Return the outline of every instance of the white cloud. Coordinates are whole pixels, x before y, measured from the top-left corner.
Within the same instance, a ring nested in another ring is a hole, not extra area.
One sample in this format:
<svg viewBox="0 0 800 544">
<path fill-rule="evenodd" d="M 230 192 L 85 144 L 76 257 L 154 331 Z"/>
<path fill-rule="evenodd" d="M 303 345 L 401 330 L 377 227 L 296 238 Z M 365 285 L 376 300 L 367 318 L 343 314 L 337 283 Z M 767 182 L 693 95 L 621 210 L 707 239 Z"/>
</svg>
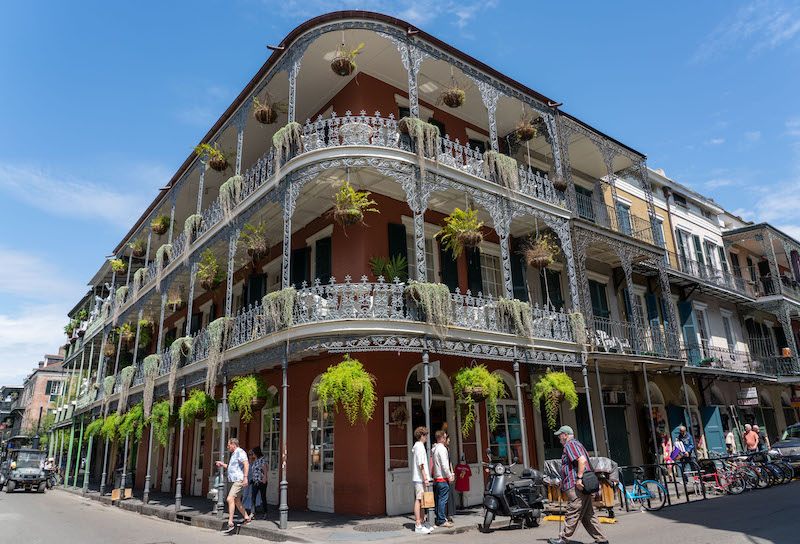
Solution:
<svg viewBox="0 0 800 544">
<path fill-rule="evenodd" d="M 800 37 L 800 5 L 782 0 L 757 0 L 742 7 L 732 15 L 723 19 L 701 44 L 690 59 L 692 63 L 708 62 L 736 50 L 742 51 L 751 56 L 797 41 Z"/>
<path fill-rule="evenodd" d="M 59 346 L 64 343 L 66 338 L 63 333 L 63 327 L 66 321 L 66 313 L 72 306 L 68 304 L 45 304 L 28 306 L 22 309 L 18 315 L 8 315 L 0 312 L 0 384 L 21 385 L 25 377 L 31 372 L 46 353 L 58 353 Z"/>
<path fill-rule="evenodd" d="M 786 134 L 792 137 L 800 138 L 800 117 L 795 117 L 786 121 L 785 125 L 786 127 Z"/>
<path fill-rule="evenodd" d="M 715 146 L 723 144 L 726 140 L 723 138 L 713 138 L 704 142 L 705 145 L 710 146 Z"/>
<path fill-rule="evenodd" d="M 67 302 L 71 299 L 76 302 L 75 297 L 81 296 L 84 286 L 66 280 L 60 270 L 55 269 L 52 262 L 32 254 L 19 251 L 0 246 L 0 262 L 4 263 L 0 268 L 0 293 L 42 301 L 60 301 Z"/>
<path fill-rule="evenodd" d="M 738 181 L 727 178 L 717 178 L 709 180 L 704 185 L 709 189 L 715 189 L 728 186 L 737 185 L 740 183 Z"/>
<path fill-rule="evenodd" d="M 747 143 L 754 143 L 760 140 L 761 138 L 761 132 L 759 131 L 749 131 L 744 133 L 744 138 Z"/>
<path fill-rule="evenodd" d="M 155 194 L 154 190 L 166 183 L 171 178 L 165 169 L 151 166 L 137 166 L 121 169 L 118 175 L 109 176 L 115 185 L 143 189 L 139 191 L 120 192 L 107 184 L 78 178 L 62 172 L 57 173 L 35 165 L 0 163 L 0 191 L 52 215 L 87 220 L 102 220 L 119 227 L 130 227 Z"/>
</svg>

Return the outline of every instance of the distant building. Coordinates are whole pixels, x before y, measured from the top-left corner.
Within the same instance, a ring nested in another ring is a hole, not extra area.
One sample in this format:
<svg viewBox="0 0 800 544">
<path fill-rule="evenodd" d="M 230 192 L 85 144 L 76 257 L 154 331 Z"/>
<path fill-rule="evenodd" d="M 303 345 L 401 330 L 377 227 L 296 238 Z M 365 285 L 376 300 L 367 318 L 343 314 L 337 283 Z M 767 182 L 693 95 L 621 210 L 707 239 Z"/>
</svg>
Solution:
<svg viewBox="0 0 800 544">
<path fill-rule="evenodd" d="M 23 412 L 21 427 L 23 433 L 31 427 L 35 427 L 41 416 L 43 421 L 45 416 L 55 410 L 58 397 L 62 394 L 66 378 L 62 368 L 63 357 L 59 355 L 45 355 L 44 360 L 39 362 L 37 367 L 24 381 L 20 403 L 20 408 Z"/>
</svg>

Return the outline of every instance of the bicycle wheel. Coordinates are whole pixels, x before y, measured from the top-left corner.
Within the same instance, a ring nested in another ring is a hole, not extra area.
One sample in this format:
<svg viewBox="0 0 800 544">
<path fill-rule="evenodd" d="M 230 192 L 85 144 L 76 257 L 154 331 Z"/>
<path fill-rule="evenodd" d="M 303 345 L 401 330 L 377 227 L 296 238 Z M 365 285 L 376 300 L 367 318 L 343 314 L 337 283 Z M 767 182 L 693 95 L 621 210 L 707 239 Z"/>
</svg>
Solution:
<svg viewBox="0 0 800 544">
<path fill-rule="evenodd" d="M 731 472 L 724 475 L 728 481 L 728 485 L 725 489 L 728 494 L 737 495 L 742 493 L 746 489 L 747 485 L 742 477 L 739 473 Z"/>
<path fill-rule="evenodd" d="M 776 467 L 770 463 L 767 463 L 763 465 L 765 469 L 768 473 L 772 481 L 772 485 L 777 485 L 783 483 L 784 477 L 783 473 Z"/>
<path fill-rule="evenodd" d="M 640 487 L 636 491 L 637 495 L 641 495 L 641 498 L 637 499 L 645 510 L 652 511 L 660 510 L 666 502 L 666 498 L 667 492 L 661 484 L 652 480 L 645 480 L 640 483 Z"/>
<path fill-rule="evenodd" d="M 771 484 L 771 479 L 767 471 L 760 466 L 756 465 L 749 467 L 758 474 L 758 488 L 768 488 Z"/>
<path fill-rule="evenodd" d="M 790 480 L 787 473 L 779 463 L 775 462 L 771 462 L 770 465 L 771 469 L 777 474 L 775 475 L 780 477 L 780 484 L 787 484 Z"/>
<path fill-rule="evenodd" d="M 734 469 L 734 472 L 740 475 L 744 481 L 748 490 L 751 489 L 755 489 L 758 487 L 758 483 L 759 477 L 757 472 L 748 466 L 739 466 Z"/>
<path fill-rule="evenodd" d="M 785 461 L 781 461 L 781 462 L 777 464 L 784 472 L 787 476 L 787 483 L 793 481 L 795 473 L 793 465 Z"/>
</svg>

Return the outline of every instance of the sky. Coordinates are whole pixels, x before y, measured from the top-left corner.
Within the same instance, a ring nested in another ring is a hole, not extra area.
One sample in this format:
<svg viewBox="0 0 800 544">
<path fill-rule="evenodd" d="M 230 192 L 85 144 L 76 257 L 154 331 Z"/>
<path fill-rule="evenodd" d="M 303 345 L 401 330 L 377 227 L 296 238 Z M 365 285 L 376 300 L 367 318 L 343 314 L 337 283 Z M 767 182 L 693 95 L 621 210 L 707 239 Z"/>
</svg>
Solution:
<svg viewBox="0 0 800 544">
<path fill-rule="evenodd" d="M 266 46 L 279 43 L 292 29 L 313 16 L 343 8 L 384 12 L 405 20 L 564 105 L 562 109 L 647 155 L 650 168 L 663 168 L 669 177 L 706 195 L 746 220 L 767 221 L 800 239 L 800 2 L 780 0 L 651 3 L 631 2 L 560 2 L 493 0 L 320 1 L 314 0 L 195 2 L 52 2 L 11 0 L 3 3 L 4 27 L 0 37 L 0 257 L 0 385 L 20 384 L 45 353 L 54 353 L 65 340 L 66 314 L 88 289 L 86 285 L 129 228 L 270 54 Z"/>
</svg>

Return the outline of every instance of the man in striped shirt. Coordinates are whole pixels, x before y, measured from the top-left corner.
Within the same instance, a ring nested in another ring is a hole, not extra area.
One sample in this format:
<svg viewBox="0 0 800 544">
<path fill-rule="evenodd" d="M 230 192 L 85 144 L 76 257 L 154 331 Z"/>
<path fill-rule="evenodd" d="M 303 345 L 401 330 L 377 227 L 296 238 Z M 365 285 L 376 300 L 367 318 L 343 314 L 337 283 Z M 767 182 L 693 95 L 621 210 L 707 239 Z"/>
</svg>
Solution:
<svg viewBox="0 0 800 544">
<path fill-rule="evenodd" d="M 565 523 L 559 538 L 549 539 L 550 544 L 567 544 L 577 528 L 580 521 L 597 544 L 608 544 L 607 540 L 600 530 L 599 520 L 595 514 L 592 503 L 592 495 L 583 492 L 582 477 L 589 464 L 588 455 L 583 445 L 575 439 L 573 429 L 568 426 L 563 426 L 554 433 L 559 439 L 563 447 L 561 474 L 561 488 L 565 491 L 568 501 L 565 516 Z"/>
</svg>

